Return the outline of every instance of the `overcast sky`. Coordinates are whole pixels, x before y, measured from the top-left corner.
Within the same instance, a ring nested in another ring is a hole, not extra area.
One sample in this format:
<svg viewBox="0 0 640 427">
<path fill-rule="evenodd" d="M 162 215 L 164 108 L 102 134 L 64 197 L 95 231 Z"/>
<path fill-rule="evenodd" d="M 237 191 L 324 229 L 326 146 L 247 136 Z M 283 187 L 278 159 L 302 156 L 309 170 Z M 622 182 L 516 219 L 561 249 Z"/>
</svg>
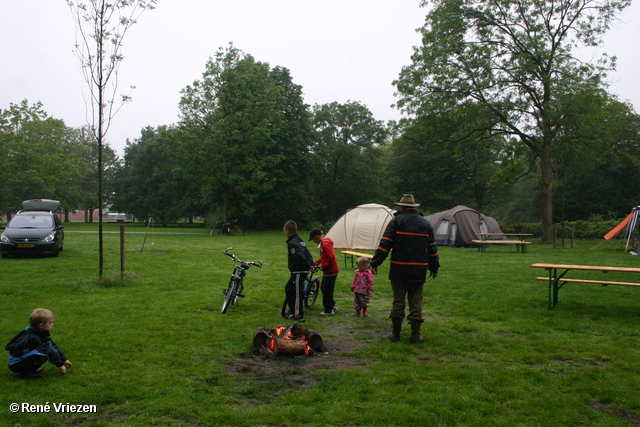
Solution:
<svg viewBox="0 0 640 427">
<path fill-rule="evenodd" d="M 419 0 L 237 0 L 229 1 L 205 0 L 158 0 L 157 10 L 145 12 L 124 38 L 124 58 L 119 73 L 119 93 L 126 93 L 129 86 L 136 86 L 132 102 L 125 104 L 114 120 L 106 139 L 121 155 L 127 139 L 138 139 L 142 127 L 174 124 L 178 121 L 180 90 L 201 77 L 207 58 L 230 42 L 259 61 L 288 68 L 295 83 L 303 86 L 304 101 L 309 105 L 333 102 L 359 101 L 370 109 L 377 120 L 400 119 L 400 113 L 390 106 L 395 102 L 393 82 L 403 66 L 409 64 L 413 46 L 421 43 L 415 30 L 423 24 L 427 10 L 419 7 Z M 30 105 L 40 100 L 46 113 L 62 120 L 69 126 L 78 127 L 88 122 L 83 92 L 87 93 L 87 85 L 80 72 L 80 62 L 72 52 L 75 41 L 75 25 L 65 0 L 0 0 L 0 110 L 27 99 Z M 633 104 L 640 113 L 640 86 L 638 74 L 640 67 L 640 4 L 634 2 L 606 37 L 602 52 L 618 56 L 618 71 L 611 75 L 611 91 Z"/>
</svg>

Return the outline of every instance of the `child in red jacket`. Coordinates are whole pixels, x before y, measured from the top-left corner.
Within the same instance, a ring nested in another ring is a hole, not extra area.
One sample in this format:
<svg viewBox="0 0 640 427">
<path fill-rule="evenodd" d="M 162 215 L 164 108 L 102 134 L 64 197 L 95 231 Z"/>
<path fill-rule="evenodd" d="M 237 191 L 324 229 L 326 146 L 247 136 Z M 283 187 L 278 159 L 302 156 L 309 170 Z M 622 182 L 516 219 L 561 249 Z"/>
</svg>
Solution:
<svg viewBox="0 0 640 427">
<path fill-rule="evenodd" d="M 318 266 L 323 270 L 323 278 L 321 286 L 321 290 L 323 295 L 323 311 L 319 313 L 320 316 L 335 315 L 336 305 L 334 298 L 334 291 L 338 273 L 339 273 L 338 263 L 335 254 L 333 241 L 329 238 L 324 236 L 324 232 L 318 228 L 314 228 L 310 233 L 310 239 L 319 245 L 320 253 L 320 258 L 313 263 Z"/>
</svg>

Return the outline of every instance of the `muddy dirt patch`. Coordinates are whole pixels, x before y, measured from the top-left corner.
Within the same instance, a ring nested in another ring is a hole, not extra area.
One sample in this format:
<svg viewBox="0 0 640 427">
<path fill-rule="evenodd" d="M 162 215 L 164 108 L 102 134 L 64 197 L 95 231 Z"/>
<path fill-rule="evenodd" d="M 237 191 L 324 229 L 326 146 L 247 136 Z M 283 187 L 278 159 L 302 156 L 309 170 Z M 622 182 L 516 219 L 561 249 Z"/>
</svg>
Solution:
<svg viewBox="0 0 640 427">
<path fill-rule="evenodd" d="M 359 318 L 360 322 L 338 322 L 332 323 L 326 322 L 320 331 L 324 342 L 323 350 L 313 355 L 285 356 L 270 356 L 249 351 L 231 361 L 226 367 L 227 372 L 238 375 L 259 383 L 270 383 L 276 379 L 288 383 L 288 388 L 296 388 L 313 386 L 319 382 L 318 375 L 323 371 L 330 369 L 351 369 L 355 368 L 368 369 L 367 361 L 353 352 L 378 341 L 387 334 L 378 330 L 379 328 L 369 327 Z M 366 319 L 371 325 L 383 321 L 376 319 Z"/>
</svg>

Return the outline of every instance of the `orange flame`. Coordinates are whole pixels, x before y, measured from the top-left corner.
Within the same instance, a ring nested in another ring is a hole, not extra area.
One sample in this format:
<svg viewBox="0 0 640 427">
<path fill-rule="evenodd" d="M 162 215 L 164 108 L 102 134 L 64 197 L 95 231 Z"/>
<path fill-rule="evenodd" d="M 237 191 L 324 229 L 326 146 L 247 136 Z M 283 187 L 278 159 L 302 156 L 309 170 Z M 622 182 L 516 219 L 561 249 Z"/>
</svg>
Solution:
<svg viewBox="0 0 640 427">
<path fill-rule="evenodd" d="M 288 340 L 297 339 L 301 339 L 293 335 L 291 331 L 291 326 L 278 326 L 273 329 L 274 334 L 271 336 L 269 341 L 267 345 L 267 350 L 274 351 L 276 344 L 276 339 L 284 339 Z M 305 344 L 305 349 L 304 354 L 308 355 L 312 352 L 312 348 L 309 346 L 309 342 L 307 336 L 303 337 Z"/>
</svg>

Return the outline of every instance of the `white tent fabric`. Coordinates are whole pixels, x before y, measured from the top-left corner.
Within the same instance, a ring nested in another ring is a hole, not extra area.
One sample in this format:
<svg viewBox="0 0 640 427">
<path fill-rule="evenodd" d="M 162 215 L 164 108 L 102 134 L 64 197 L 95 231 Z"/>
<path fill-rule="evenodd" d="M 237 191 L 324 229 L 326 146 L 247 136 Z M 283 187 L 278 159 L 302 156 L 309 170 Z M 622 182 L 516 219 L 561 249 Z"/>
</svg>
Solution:
<svg viewBox="0 0 640 427">
<path fill-rule="evenodd" d="M 334 248 L 341 249 L 375 250 L 378 246 L 387 225 L 396 211 L 386 206 L 378 204 L 372 203 L 358 206 L 355 208 L 347 211 L 334 225 L 325 236 L 329 238 L 334 242 Z"/>
</svg>

